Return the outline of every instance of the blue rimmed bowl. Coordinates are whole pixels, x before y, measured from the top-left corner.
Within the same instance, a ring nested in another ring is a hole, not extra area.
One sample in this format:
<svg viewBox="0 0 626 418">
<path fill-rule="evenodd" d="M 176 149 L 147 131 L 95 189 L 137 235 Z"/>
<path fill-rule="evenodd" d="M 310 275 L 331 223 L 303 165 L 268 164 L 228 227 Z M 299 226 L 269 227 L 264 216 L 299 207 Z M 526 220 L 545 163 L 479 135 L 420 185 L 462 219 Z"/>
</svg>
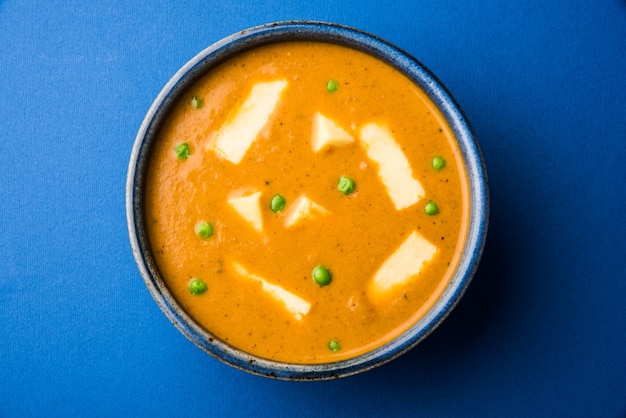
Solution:
<svg viewBox="0 0 626 418">
<path fill-rule="evenodd" d="M 431 333 L 446 317 L 459 301 L 470 282 L 480 259 L 487 232 L 489 206 L 487 177 L 479 147 L 472 129 L 453 97 L 433 73 L 417 60 L 397 47 L 375 36 L 352 28 L 328 23 L 305 21 L 291 21 L 264 25 L 245 30 L 223 39 L 201 52 L 181 68 L 166 85 L 151 106 L 140 127 L 131 153 L 126 186 L 126 209 L 130 241 L 136 262 L 147 287 L 157 304 L 174 325 L 190 340 L 212 356 L 239 369 L 258 375 L 287 380 L 320 380 L 337 378 L 362 372 L 390 361 L 411 349 Z M 470 220 L 465 247 L 453 278 L 439 299 L 425 316 L 404 333 L 386 344 L 372 351 L 347 360 L 325 364 L 290 364 L 268 360 L 248 354 L 219 340 L 197 324 L 181 307 L 170 293 L 161 276 L 151 253 L 145 230 L 143 194 L 147 167 L 152 149 L 164 120 L 181 97 L 195 82 L 222 62 L 247 50 L 268 44 L 285 41 L 318 41 L 338 44 L 362 51 L 382 60 L 406 75 L 427 94 L 439 109 L 454 133 L 464 160 L 469 180 Z"/>
</svg>

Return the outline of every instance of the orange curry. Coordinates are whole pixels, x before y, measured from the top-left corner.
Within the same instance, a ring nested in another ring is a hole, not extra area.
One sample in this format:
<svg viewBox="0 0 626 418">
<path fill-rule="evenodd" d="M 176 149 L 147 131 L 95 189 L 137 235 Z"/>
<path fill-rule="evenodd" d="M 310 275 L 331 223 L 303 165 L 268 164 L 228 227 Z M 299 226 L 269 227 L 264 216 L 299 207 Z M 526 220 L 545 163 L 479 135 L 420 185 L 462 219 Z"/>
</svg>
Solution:
<svg viewBox="0 0 626 418">
<path fill-rule="evenodd" d="M 256 356 L 279 361 L 304 364 L 331 362 L 353 357 L 379 347 L 408 329 L 426 313 L 449 283 L 464 243 L 468 219 L 468 187 L 464 166 L 453 133 L 438 110 L 421 89 L 392 67 L 359 51 L 327 43 L 289 42 L 260 47 L 225 61 L 195 84 L 176 106 L 162 128 L 150 162 L 145 193 L 147 234 L 159 271 L 175 299 L 194 320 L 220 340 Z M 322 285 L 313 277 L 315 266 L 324 266 Z M 271 206 L 276 194 L 284 198 L 284 208 Z M 348 190 L 337 187 L 342 176 L 349 178 Z"/>
</svg>

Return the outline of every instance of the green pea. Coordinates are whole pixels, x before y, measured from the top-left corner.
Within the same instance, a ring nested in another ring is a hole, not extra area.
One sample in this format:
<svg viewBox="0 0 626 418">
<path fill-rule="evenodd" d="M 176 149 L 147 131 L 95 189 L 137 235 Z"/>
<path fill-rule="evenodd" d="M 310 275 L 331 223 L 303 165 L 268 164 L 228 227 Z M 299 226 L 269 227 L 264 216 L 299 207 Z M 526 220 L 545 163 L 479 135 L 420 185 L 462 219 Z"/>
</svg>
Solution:
<svg viewBox="0 0 626 418">
<path fill-rule="evenodd" d="M 424 208 L 425 213 L 430 216 L 435 215 L 439 213 L 439 210 L 437 204 L 431 200 L 432 201 L 427 202 Z"/>
<path fill-rule="evenodd" d="M 197 223 L 195 227 L 195 231 L 199 237 L 203 239 L 207 239 L 211 237 L 213 235 L 214 229 L 212 224 L 205 221 L 201 221 Z"/>
<path fill-rule="evenodd" d="M 336 340 L 332 340 L 328 343 L 328 347 L 331 351 L 336 352 L 340 350 L 341 348 L 340 343 Z"/>
<path fill-rule="evenodd" d="M 199 295 L 207 291 L 207 285 L 201 279 L 197 278 L 193 278 L 189 283 L 189 289 L 192 294 Z"/>
<path fill-rule="evenodd" d="M 432 161 L 432 165 L 434 169 L 439 171 L 440 170 L 444 168 L 446 164 L 446 162 L 444 158 L 440 156 L 435 156 Z"/>
<path fill-rule="evenodd" d="M 193 96 L 191 100 L 191 106 L 197 109 L 201 108 L 203 105 L 203 100 L 196 96 Z"/>
<path fill-rule="evenodd" d="M 190 148 L 188 144 L 189 143 L 181 143 L 177 145 L 175 149 L 175 153 L 178 159 L 181 160 L 185 160 L 189 157 L 190 153 Z"/>
<path fill-rule="evenodd" d="M 280 194 L 276 194 L 271 200 L 270 204 L 270 208 L 274 213 L 279 212 L 285 208 L 286 204 L 286 199 L 282 196 Z"/>
<path fill-rule="evenodd" d="M 354 180 L 349 177 L 345 176 L 341 176 L 338 182 L 337 187 L 340 192 L 345 195 L 348 195 L 354 192 L 356 187 Z"/>
<path fill-rule="evenodd" d="M 323 266 L 319 265 L 312 270 L 312 277 L 315 282 L 321 286 L 325 286 L 331 283 L 332 279 L 332 275 L 330 271 Z"/>
<path fill-rule="evenodd" d="M 329 79 L 326 85 L 327 90 L 332 93 L 337 91 L 339 87 L 339 83 L 336 81 L 332 79 Z"/>
</svg>

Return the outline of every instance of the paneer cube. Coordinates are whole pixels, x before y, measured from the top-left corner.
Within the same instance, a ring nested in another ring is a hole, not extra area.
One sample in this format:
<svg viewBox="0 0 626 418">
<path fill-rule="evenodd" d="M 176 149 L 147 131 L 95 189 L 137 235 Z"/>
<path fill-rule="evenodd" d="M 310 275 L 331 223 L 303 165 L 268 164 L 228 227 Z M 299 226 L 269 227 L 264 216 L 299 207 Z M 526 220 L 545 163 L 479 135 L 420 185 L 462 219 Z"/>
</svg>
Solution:
<svg viewBox="0 0 626 418">
<path fill-rule="evenodd" d="M 296 198 L 289 206 L 285 214 L 284 224 L 287 228 L 293 226 L 303 221 L 315 219 L 330 213 L 326 208 L 311 200 L 304 194 Z"/>
<path fill-rule="evenodd" d="M 241 191 L 236 191 L 231 193 L 228 199 L 228 204 L 249 224 L 260 233 L 263 229 L 263 221 L 260 202 L 261 191 L 259 191 L 249 194 L 242 193 Z"/>
<path fill-rule="evenodd" d="M 249 95 L 240 107 L 233 113 L 229 117 L 208 146 L 214 150 L 221 157 L 235 164 L 239 164 L 246 153 L 268 122 L 278 106 L 283 92 L 288 84 L 286 80 L 280 80 L 269 82 L 261 82 L 254 85 Z"/>
<path fill-rule="evenodd" d="M 424 264 L 432 260 L 437 251 L 437 247 L 432 244 L 416 231 L 413 231 L 400 245 L 391 256 L 387 258 L 377 271 L 369 283 L 367 289 L 368 296 L 371 301 L 375 303 L 382 303 L 397 295 L 398 291 L 401 291 L 408 282 L 416 277 L 423 268 Z"/>
<path fill-rule="evenodd" d="M 424 188 L 418 180 L 414 178 L 411 166 L 399 145 L 395 140 L 391 132 L 386 126 L 375 123 L 368 123 L 360 131 L 360 142 L 366 151 L 368 158 L 377 165 L 378 176 L 383 184 L 396 209 L 400 210 L 411 206 L 419 201 L 425 194 Z"/>
<path fill-rule="evenodd" d="M 261 284 L 262 291 L 277 302 L 290 314 L 297 320 L 301 320 L 308 313 L 311 308 L 311 304 L 307 301 L 278 285 L 271 283 L 264 278 L 249 271 L 239 263 L 233 261 L 232 265 L 239 275 Z"/>
<path fill-rule="evenodd" d="M 325 148 L 343 146 L 354 142 L 354 138 L 334 121 L 318 112 L 314 114 L 312 128 L 311 144 L 314 152 L 318 152 Z"/>
</svg>

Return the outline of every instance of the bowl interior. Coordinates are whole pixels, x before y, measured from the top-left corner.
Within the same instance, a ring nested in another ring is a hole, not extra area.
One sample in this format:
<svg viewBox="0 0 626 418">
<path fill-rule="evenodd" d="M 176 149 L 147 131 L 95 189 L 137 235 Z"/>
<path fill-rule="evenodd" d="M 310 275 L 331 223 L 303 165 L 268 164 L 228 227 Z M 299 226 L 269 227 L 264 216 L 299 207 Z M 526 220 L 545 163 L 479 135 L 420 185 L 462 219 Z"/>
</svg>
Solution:
<svg viewBox="0 0 626 418">
<path fill-rule="evenodd" d="M 440 81 L 421 63 L 402 50 L 377 37 L 348 27 L 321 22 L 297 21 L 264 25 L 237 33 L 220 41 L 204 50 L 182 67 L 166 85 L 151 106 L 138 132 L 130 159 L 126 191 L 126 206 L 131 246 L 141 274 L 154 299 L 165 314 L 185 336 L 206 352 L 232 366 L 255 374 L 282 379 L 301 380 L 319 380 L 351 375 L 385 363 L 407 351 L 432 332 L 454 307 L 470 282 L 480 258 L 486 235 L 489 207 L 486 172 L 475 135 L 457 103 Z M 249 355 L 220 341 L 195 323 L 170 294 L 153 259 L 147 240 L 143 215 L 143 194 L 147 164 L 150 160 L 150 154 L 160 128 L 176 102 L 198 79 L 224 61 L 244 51 L 271 43 L 304 40 L 334 43 L 365 52 L 386 62 L 407 76 L 426 93 L 439 109 L 454 133 L 463 156 L 469 180 L 470 220 L 465 247 L 455 274 L 441 297 L 424 317 L 398 338 L 370 352 L 351 359 L 332 363 L 308 365 L 280 363 Z"/>
</svg>

